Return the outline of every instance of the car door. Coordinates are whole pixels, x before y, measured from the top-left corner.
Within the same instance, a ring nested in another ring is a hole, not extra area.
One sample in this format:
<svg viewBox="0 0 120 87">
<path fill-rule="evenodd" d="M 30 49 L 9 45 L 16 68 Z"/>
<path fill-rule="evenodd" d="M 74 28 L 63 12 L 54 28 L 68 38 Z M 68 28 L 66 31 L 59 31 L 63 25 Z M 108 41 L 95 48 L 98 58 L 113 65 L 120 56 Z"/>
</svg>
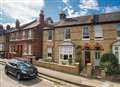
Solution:
<svg viewBox="0 0 120 87">
<path fill-rule="evenodd" d="M 11 74 L 16 75 L 17 69 L 17 64 L 10 62 L 9 65 L 10 63 L 9 67 L 9 71 Z"/>
</svg>

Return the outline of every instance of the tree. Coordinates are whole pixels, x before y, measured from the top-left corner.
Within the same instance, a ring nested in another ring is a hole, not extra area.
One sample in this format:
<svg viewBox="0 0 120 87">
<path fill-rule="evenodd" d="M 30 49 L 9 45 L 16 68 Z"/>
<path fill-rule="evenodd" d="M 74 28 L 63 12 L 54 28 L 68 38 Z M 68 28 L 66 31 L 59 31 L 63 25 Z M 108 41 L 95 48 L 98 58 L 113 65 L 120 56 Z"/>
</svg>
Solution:
<svg viewBox="0 0 120 87">
<path fill-rule="evenodd" d="M 100 66 L 104 68 L 105 72 L 109 75 L 114 74 L 117 70 L 118 72 L 119 67 L 118 62 L 118 60 L 114 54 L 110 53 L 106 53 L 102 55 L 100 63 Z"/>
</svg>

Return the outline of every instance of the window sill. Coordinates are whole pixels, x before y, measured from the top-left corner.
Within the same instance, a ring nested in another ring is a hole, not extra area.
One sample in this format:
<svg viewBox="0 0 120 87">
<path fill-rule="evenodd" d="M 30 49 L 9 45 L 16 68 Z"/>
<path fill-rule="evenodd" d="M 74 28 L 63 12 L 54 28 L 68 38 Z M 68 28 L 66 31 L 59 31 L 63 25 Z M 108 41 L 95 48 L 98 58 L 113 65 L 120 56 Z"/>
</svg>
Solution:
<svg viewBox="0 0 120 87">
<path fill-rule="evenodd" d="M 71 39 L 64 39 L 64 41 L 71 41 Z"/>
<path fill-rule="evenodd" d="M 90 38 L 84 39 L 86 38 L 82 38 L 82 40 L 90 40 Z"/>
<path fill-rule="evenodd" d="M 104 40 L 104 38 L 96 38 L 93 40 Z"/>
<path fill-rule="evenodd" d="M 48 42 L 52 42 L 52 40 L 48 40 Z"/>
</svg>

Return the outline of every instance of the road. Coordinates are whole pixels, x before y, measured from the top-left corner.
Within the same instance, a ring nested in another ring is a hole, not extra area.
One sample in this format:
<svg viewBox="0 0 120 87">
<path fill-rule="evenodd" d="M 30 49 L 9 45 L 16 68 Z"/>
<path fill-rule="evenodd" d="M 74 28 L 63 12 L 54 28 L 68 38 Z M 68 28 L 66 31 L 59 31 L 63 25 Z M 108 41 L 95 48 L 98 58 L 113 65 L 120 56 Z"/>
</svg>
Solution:
<svg viewBox="0 0 120 87">
<path fill-rule="evenodd" d="M 38 78 L 30 80 L 27 80 L 17 81 L 16 78 L 10 75 L 6 75 L 4 72 L 4 65 L 1 65 L 0 63 L 0 87 L 79 87 L 68 83 L 60 84 L 47 80 L 43 78 L 38 77 Z"/>
</svg>

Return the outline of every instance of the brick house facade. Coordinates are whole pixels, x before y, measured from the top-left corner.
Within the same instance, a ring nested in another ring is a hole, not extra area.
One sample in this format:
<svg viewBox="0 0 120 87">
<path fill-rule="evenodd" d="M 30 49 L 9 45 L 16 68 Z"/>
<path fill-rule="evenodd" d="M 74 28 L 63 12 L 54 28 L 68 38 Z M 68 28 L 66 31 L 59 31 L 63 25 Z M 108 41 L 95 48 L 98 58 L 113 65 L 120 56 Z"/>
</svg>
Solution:
<svg viewBox="0 0 120 87">
<path fill-rule="evenodd" d="M 9 51 L 8 54 L 8 58 L 15 57 L 29 57 L 27 58 L 34 56 L 37 58 L 41 58 L 42 56 L 42 44 L 43 46 L 42 39 L 42 29 L 44 26 L 44 15 L 42 10 L 41 12 L 38 19 L 35 20 L 29 23 L 22 25 L 20 25 L 19 20 L 16 20 L 16 27 L 14 28 L 7 29 L 7 37 L 9 37 L 8 42 L 8 47 Z"/>
<path fill-rule="evenodd" d="M 5 44 L 6 46 L 6 38 L 5 34 L 6 32 L 4 28 L 3 29 L 3 25 L 0 25 L 0 58 L 4 58 L 5 57 L 6 49 Z"/>
<path fill-rule="evenodd" d="M 81 46 L 82 50 L 81 52 L 82 54 L 82 63 L 85 65 L 89 63 L 90 63 L 94 66 L 99 66 L 100 59 L 101 55 L 105 53 L 112 52 L 116 55 L 119 61 L 119 65 L 120 63 L 120 37 L 120 12 L 116 12 L 112 13 L 104 14 L 89 16 L 83 16 L 70 18 L 66 18 L 66 16 L 64 12 L 61 12 L 60 15 L 60 21 L 55 23 L 50 23 L 49 26 L 45 27 L 44 26 L 43 37 L 43 58 L 45 58 L 55 62 L 61 64 L 69 65 L 70 64 L 74 65 L 77 61 L 76 60 L 76 48 L 77 46 Z"/>
</svg>

